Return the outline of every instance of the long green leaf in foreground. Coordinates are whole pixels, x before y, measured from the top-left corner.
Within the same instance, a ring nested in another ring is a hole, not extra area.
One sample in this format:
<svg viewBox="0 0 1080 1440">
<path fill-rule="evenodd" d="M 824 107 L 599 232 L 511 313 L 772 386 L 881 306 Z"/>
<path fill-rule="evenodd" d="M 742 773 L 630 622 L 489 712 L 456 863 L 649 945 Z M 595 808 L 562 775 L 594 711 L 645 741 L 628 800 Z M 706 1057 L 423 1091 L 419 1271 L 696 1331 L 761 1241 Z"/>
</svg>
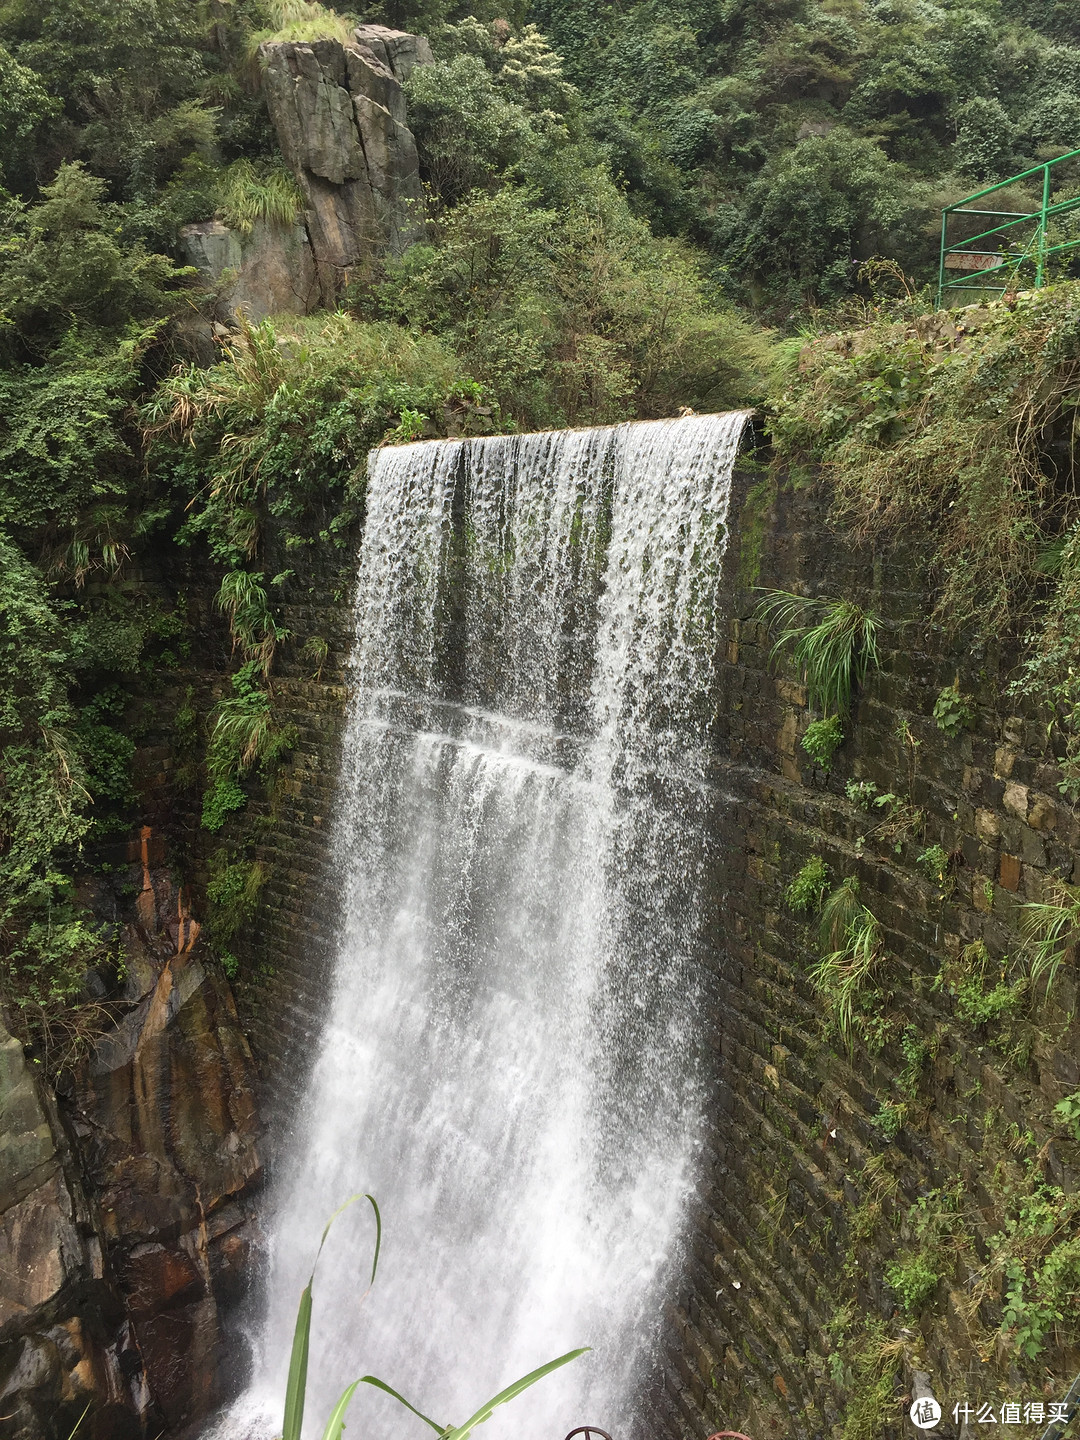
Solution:
<svg viewBox="0 0 1080 1440">
<path fill-rule="evenodd" d="M 343 1392 L 329 1418 L 323 1434 L 323 1440 L 339 1440 L 345 1427 L 345 1415 L 350 1402 L 361 1381 L 354 1382 Z"/>
<path fill-rule="evenodd" d="M 386 1383 L 376 1377 L 370 1375 L 362 1377 L 358 1383 L 366 1383 L 378 1388 L 387 1393 L 421 1419 L 439 1435 L 445 1434 L 450 1427 L 442 1425 L 422 1413 L 399 1393 Z"/>
<path fill-rule="evenodd" d="M 282 1435 L 282 1440 L 300 1440 L 303 1420 L 309 1352 L 312 1305 L 312 1283 L 310 1280 L 301 1295 L 294 1333 L 288 1376 Z"/>
<path fill-rule="evenodd" d="M 474 1428 L 488 1419 L 497 1407 L 515 1398 L 526 1389 L 555 1370 L 586 1353 L 592 1347 L 581 1347 L 551 1361 L 515 1381 L 487 1402 L 460 1427 L 443 1427 L 422 1413 L 389 1385 L 373 1376 L 365 1376 L 359 1383 L 368 1383 L 391 1395 L 433 1429 L 446 1440 L 466 1440 Z"/>
<path fill-rule="evenodd" d="M 381 1244 L 381 1217 L 377 1203 L 371 1194 L 358 1193 L 350 1197 L 331 1216 L 324 1229 L 308 1283 L 301 1295 L 294 1333 L 287 1384 L 282 1440 L 301 1440 L 305 1403 L 312 1309 L 312 1290 L 315 1273 L 322 1250 L 334 1221 L 357 1200 L 367 1198 L 373 1208 L 376 1224 L 376 1237 L 371 1282 L 375 1279 Z"/>
<path fill-rule="evenodd" d="M 476 1426 L 486 1421 L 497 1407 L 511 1400 L 535 1383 L 557 1369 L 589 1351 L 592 1347 L 581 1347 L 551 1361 L 524 1376 L 500 1392 L 479 1409 L 464 1425 L 446 1432 L 443 1440 L 464 1440 Z"/>
</svg>

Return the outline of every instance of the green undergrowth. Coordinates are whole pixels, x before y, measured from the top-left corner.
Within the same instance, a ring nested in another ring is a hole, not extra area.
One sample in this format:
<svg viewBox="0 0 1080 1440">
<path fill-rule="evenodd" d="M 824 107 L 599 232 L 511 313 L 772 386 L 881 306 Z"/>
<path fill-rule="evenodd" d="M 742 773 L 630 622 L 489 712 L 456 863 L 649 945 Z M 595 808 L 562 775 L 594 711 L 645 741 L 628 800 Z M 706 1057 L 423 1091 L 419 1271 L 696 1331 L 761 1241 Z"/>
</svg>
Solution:
<svg viewBox="0 0 1080 1440">
<path fill-rule="evenodd" d="M 771 430 L 778 453 L 787 464 L 818 463 L 833 496 L 833 519 L 863 545 L 918 547 L 937 598 L 932 623 L 975 647 L 1013 636 L 1022 656 L 1013 689 L 1052 720 L 1051 740 L 1062 764 L 1061 790 L 1070 797 L 1080 793 L 1080 697 L 1074 661 L 1080 639 L 1080 506 L 1077 501 L 1074 409 L 1080 381 L 1080 282 L 1066 282 L 1000 302 L 934 315 L 916 299 L 882 304 L 861 329 L 813 337 L 772 406 Z M 938 695 L 933 719 L 946 734 L 957 735 L 974 721 L 972 702 L 956 682 Z"/>
<path fill-rule="evenodd" d="M 1030 1398 L 1061 1399 L 1064 1356 L 1072 1351 L 1080 1331 L 1080 1242 L 1076 1237 L 1079 1200 L 1046 1177 L 1045 1160 L 1031 1133 L 1013 1128 L 999 1139 L 987 1132 L 988 1173 L 977 1181 L 957 1177 L 943 1187 L 926 1189 L 914 1203 L 901 1203 L 895 1174 L 882 1167 L 883 1155 L 870 1158 L 858 1183 L 859 1198 L 848 1221 L 842 1272 L 858 1297 L 836 1306 L 828 1327 L 830 1376 L 840 1396 L 844 1440 L 874 1440 L 893 1416 L 913 1369 L 934 1373 L 936 1394 L 963 1389 L 969 1402 L 1015 1399 L 1020 1386 Z M 940 1335 L 947 1324 L 954 1331 L 945 1370 L 940 1369 Z M 987 1186 L 995 1199 L 992 1219 L 984 1206 Z"/>
<path fill-rule="evenodd" d="M 208 864 L 209 876 L 206 889 L 207 905 L 207 927 L 226 974 L 232 979 L 239 973 L 239 963 L 233 953 L 232 946 L 238 934 L 254 921 L 260 895 L 268 877 L 266 865 L 262 861 L 239 858 L 227 846 L 221 846 L 210 856 Z"/>
<path fill-rule="evenodd" d="M 293 636 L 280 618 L 306 551 L 342 551 L 363 509 L 367 456 L 374 445 L 418 433 L 491 428 L 491 408 L 482 404 L 483 392 L 436 337 L 413 336 L 386 322 L 363 324 L 342 314 L 243 326 L 209 370 L 186 364 L 165 379 L 142 412 L 143 431 L 154 476 L 175 495 L 185 517 L 175 539 L 182 547 L 205 547 L 222 573 L 216 602 L 228 626 L 239 668 L 207 721 L 202 825 L 218 834 L 249 800 L 248 779 L 256 769 L 266 782 L 295 742 L 295 730 L 281 718 L 273 678 L 278 650 L 291 640 L 306 657 L 326 655 L 326 639 L 317 635 Z M 265 567 L 271 553 L 284 567 L 271 575 Z"/>
</svg>

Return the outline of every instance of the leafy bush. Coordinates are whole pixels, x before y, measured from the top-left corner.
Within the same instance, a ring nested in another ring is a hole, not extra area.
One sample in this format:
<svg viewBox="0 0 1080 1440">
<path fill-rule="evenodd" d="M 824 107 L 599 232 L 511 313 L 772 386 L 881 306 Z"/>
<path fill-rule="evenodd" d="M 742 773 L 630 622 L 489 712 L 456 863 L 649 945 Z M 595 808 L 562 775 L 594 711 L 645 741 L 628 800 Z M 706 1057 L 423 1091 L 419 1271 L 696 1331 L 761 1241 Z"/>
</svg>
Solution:
<svg viewBox="0 0 1080 1440">
<path fill-rule="evenodd" d="M 541 141 L 524 109 L 501 91 L 481 60 L 472 54 L 460 54 L 451 59 L 415 69 L 407 84 L 410 123 L 416 132 L 421 163 L 436 193 L 445 203 L 454 204 L 479 185 L 496 185 L 507 168 L 520 164 Z"/>
<path fill-rule="evenodd" d="M 836 750 L 843 742 L 843 729 L 838 717 L 834 716 L 810 722 L 801 741 L 802 747 L 816 764 L 827 773 L 831 768 L 832 758 Z"/>
<path fill-rule="evenodd" d="M 1080 1202 L 1075 1195 L 1069 1196 L 1034 1173 L 1020 1192 L 1014 1195 L 1001 1230 L 989 1240 L 991 1260 L 976 1286 L 973 1299 L 981 1301 L 992 1288 L 1004 1287 L 1001 1336 L 1011 1351 L 1034 1361 L 1041 1355 L 1056 1325 L 1075 1325 L 1080 1316 L 1077 1298 L 1080 1293 L 1080 1240 L 1075 1229 Z"/>
<path fill-rule="evenodd" d="M 848 800 L 862 808 L 868 808 L 875 803 L 878 796 L 878 788 L 873 781 L 849 779 L 845 784 L 845 793 Z"/>
<path fill-rule="evenodd" d="M 828 883 L 829 869 L 820 855 L 812 855 L 801 868 L 789 885 L 785 893 L 787 904 L 795 913 L 804 914 L 815 912 L 820 909 Z"/>
<path fill-rule="evenodd" d="M 1053 1113 L 1058 1122 L 1066 1128 L 1076 1140 L 1080 1141 L 1080 1090 L 1056 1102 Z"/>
<path fill-rule="evenodd" d="M 219 947 L 225 945 L 254 918 L 260 894 L 266 880 L 266 870 L 261 862 L 232 859 L 226 850 L 211 858 L 210 877 L 207 885 L 208 925 L 211 936 Z"/>
<path fill-rule="evenodd" d="M 36 360 L 71 332 L 117 343 L 134 320 L 148 322 L 172 314 L 180 301 L 175 289 L 191 272 L 178 270 L 166 256 L 146 253 L 139 243 L 127 245 L 118 237 L 120 217 L 115 206 L 105 203 L 106 183 L 77 163 L 61 165 L 54 182 L 42 188 L 42 202 L 27 208 L 5 196 L 5 229 L 9 234 L 0 258 L 0 352 L 16 360 Z M 68 350 L 69 361 L 90 347 L 85 339 Z"/>
<path fill-rule="evenodd" d="M 882 1136 L 890 1142 L 896 1138 L 903 1126 L 907 1113 L 908 1107 L 905 1102 L 895 1102 L 887 1101 L 880 1104 L 877 1112 L 874 1116 L 872 1122 L 881 1132 Z"/>
<path fill-rule="evenodd" d="M 991 1027 L 991 1040 L 1003 1021 L 1002 1037 L 1008 1043 L 1010 1023 L 1020 1016 L 1031 988 L 1029 977 L 1023 974 L 1008 978 L 1009 960 L 1002 961 L 992 985 L 988 977 L 991 961 L 985 945 L 979 941 L 965 946 L 958 956 L 943 962 L 937 985 L 954 997 L 957 1015 L 965 1023 L 974 1027 Z"/>
<path fill-rule="evenodd" d="M 947 735 L 954 736 L 971 727 L 975 718 L 975 712 L 971 697 L 960 693 L 958 683 L 954 681 L 953 685 L 942 688 L 934 704 L 932 715 L 937 727 Z"/>
<path fill-rule="evenodd" d="M 338 542 L 357 512 L 367 451 L 397 425 L 406 407 L 443 426 L 448 413 L 467 419 L 482 393 L 444 346 L 431 336 L 413 336 L 388 323 L 360 324 L 341 314 L 263 323 L 245 328 L 218 364 L 207 370 L 185 365 L 164 380 L 141 414 L 156 474 L 190 503 L 182 544 L 204 535 L 215 558 L 238 570 L 259 553 L 263 531 L 272 519 L 285 546 Z"/>
<path fill-rule="evenodd" d="M 201 819 L 202 827 L 213 834 L 222 829 L 229 815 L 243 809 L 247 805 L 248 796 L 234 775 L 225 774 L 213 777 L 203 796 Z"/>
<path fill-rule="evenodd" d="M 267 774 L 296 742 L 295 727 L 278 725 L 274 717 L 270 694 L 263 683 L 263 668 L 260 660 L 250 660 L 231 677 L 233 693 L 221 700 L 217 706 L 207 754 L 207 768 L 210 784 L 204 796 L 202 825 L 213 832 L 220 829 L 229 813 L 242 808 L 247 798 L 239 783 L 258 764 Z"/>
<path fill-rule="evenodd" d="M 904 1261 L 893 1261 L 885 1266 L 885 1279 L 899 1302 L 905 1314 L 910 1318 L 916 1318 L 932 1297 L 941 1278 L 937 1270 L 925 1255 L 915 1255 Z"/>
<path fill-rule="evenodd" d="M 877 254 L 895 254 L 899 247 L 909 252 L 922 224 L 932 215 L 932 204 L 874 142 L 837 127 L 824 136 L 810 137 L 774 155 L 746 190 L 746 221 L 736 262 L 759 278 L 778 270 L 790 278 L 789 296 L 794 300 L 809 289 L 825 302 L 850 292 L 859 263 Z"/>
<path fill-rule="evenodd" d="M 933 844 L 922 851 L 916 858 L 916 863 L 927 879 L 942 887 L 946 885 L 950 875 L 951 857 L 940 844 Z"/>
<path fill-rule="evenodd" d="M 834 715 L 824 719 L 813 721 L 808 725 L 801 742 L 803 748 L 820 768 L 827 771 L 831 768 L 832 758 L 836 750 L 843 743 L 843 728 L 839 717 Z"/>
<path fill-rule="evenodd" d="M 557 206 L 542 204 L 536 190 L 506 188 L 494 194 L 475 192 L 441 218 L 432 244 L 413 246 L 401 260 L 388 264 L 386 282 L 357 301 L 410 328 L 439 335 L 523 428 L 604 423 L 634 416 L 670 415 L 687 405 L 700 410 L 735 408 L 762 394 L 773 359 L 769 338 L 739 316 L 714 292 L 696 258 L 679 244 L 655 240 L 599 166 L 579 173 L 573 198 Z"/>
<path fill-rule="evenodd" d="M 48 1009 L 71 1001 L 80 990 L 83 974 L 108 937 L 76 901 L 69 870 L 90 827 L 86 766 L 74 735 L 76 714 L 68 696 L 70 673 L 63 610 L 50 599 L 43 577 L 5 536 L 0 535 L 0 657 L 5 683 L 0 688 L 0 745 L 5 759 L 0 774 L 0 977 L 6 998 L 16 1005 Z"/>
</svg>

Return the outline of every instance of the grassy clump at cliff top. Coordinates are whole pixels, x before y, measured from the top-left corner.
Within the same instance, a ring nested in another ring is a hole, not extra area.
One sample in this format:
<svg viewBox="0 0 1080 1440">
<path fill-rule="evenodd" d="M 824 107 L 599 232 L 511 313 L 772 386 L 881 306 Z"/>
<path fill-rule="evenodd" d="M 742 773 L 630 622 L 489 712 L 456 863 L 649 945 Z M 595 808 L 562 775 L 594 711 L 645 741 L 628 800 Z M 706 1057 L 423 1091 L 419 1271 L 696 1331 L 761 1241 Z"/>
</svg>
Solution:
<svg viewBox="0 0 1080 1440">
<path fill-rule="evenodd" d="M 834 519 L 861 541 L 908 541 L 923 547 L 937 595 L 936 622 L 979 643 L 1012 633 L 1023 649 L 1022 690 L 1055 708 L 1069 757 L 1068 778 L 1080 739 L 1080 682 L 1072 673 L 1080 646 L 1080 500 L 1076 487 L 1076 407 L 1080 392 L 1080 281 L 958 311 L 931 313 L 914 300 L 872 310 L 861 328 L 811 338 L 772 405 L 771 427 L 775 443 L 788 462 L 817 461 L 832 489 Z"/>
</svg>

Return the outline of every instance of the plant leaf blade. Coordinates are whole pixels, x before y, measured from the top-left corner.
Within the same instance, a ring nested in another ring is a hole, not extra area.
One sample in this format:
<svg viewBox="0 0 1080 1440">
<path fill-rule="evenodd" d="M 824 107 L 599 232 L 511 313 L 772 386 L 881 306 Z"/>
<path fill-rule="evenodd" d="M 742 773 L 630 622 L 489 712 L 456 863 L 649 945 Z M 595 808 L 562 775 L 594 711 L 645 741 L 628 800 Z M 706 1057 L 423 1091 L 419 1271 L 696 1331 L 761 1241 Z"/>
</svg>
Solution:
<svg viewBox="0 0 1080 1440">
<path fill-rule="evenodd" d="M 449 1428 L 436 1422 L 421 1412 L 388 1384 L 374 1376 L 368 1375 L 361 1378 L 356 1384 L 367 1383 L 389 1394 L 410 1411 L 415 1414 L 440 1435 L 446 1434 Z"/>
<path fill-rule="evenodd" d="M 282 1435 L 282 1440 L 300 1440 L 303 1421 L 309 1352 L 312 1305 L 312 1282 L 310 1279 L 301 1296 L 294 1333 L 288 1376 Z"/>
<path fill-rule="evenodd" d="M 588 1352 L 592 1347 L 580 1347 L 544 1364 L 511 1384 L 486 1403 L 467 1421 L 461 1426 L 444 1432 L 444 1440 L 464 1440 L 476 1426 L 486 1421 L 497 1407 L 511 1400 L 535 1383 L 557 1369 Z"/>
<path fill-rule="evenodd" d="M 361 1382 L 357 1380 L 347 1387 L 337 1402 L 329 1418 L 323 1433 L 322 1440 L 339 1440 L 345 1427 L 345 1415 L 354 1393 Z"/>
</svg>

